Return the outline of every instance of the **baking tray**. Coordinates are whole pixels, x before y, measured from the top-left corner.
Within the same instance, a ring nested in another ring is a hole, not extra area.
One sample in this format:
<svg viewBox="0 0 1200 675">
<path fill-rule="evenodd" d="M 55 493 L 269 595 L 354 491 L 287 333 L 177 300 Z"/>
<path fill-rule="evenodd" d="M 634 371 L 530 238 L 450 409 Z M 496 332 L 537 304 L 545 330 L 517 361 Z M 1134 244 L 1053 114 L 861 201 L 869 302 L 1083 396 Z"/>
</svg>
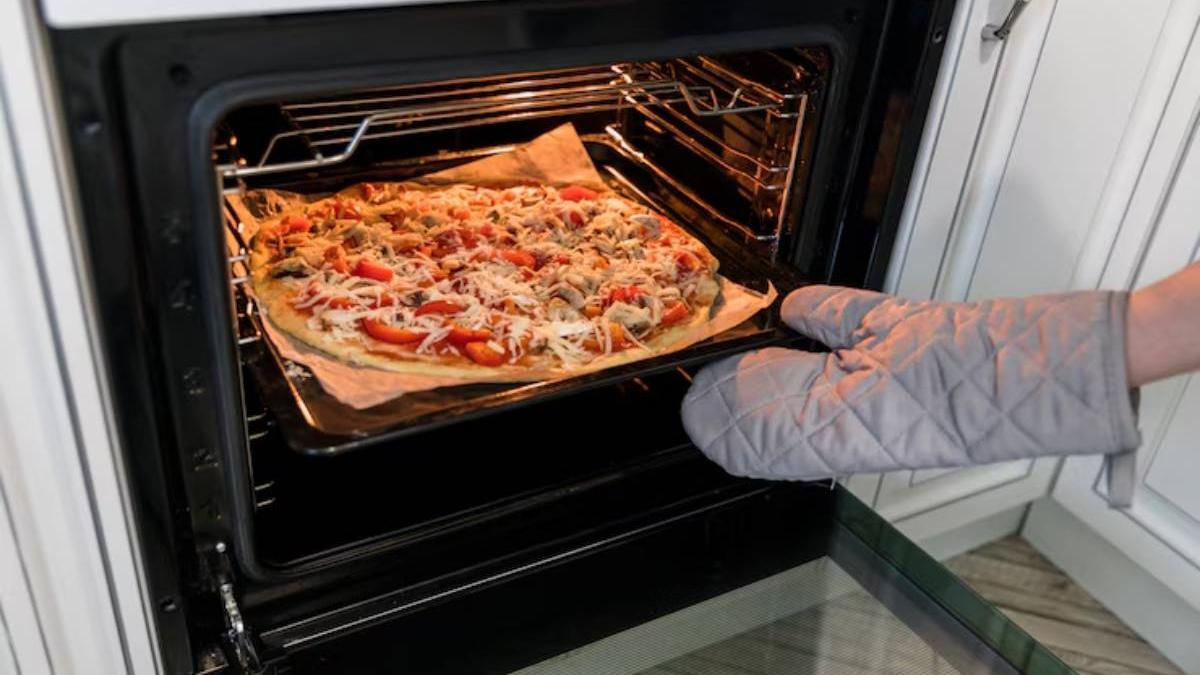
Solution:
<svg viewBox="0 0 1200 675">
<path fill-rule="evenodd" d="M 676 352 L 583 375 L 535 383 L 477 383 L 409 393 L 367 409 L 354 409 L 328 394 L 307 370 L 285 360 L 267 338 L 242 348 L 244 363 L 289 448 L 308 456 L 332 456 L 449 424 L 681 367 L 692 366 L 746 350 L 793 342 L 799 337 L 780 323 L 777 303 L 730 330 Z M 750 249 L 716 217 L 677 195 L 672 188 L 603 137 L 584 137 L 584 144 L 597 168 L 613 189 L 666 214 L 698 236 L 720 261 L 720 273 L 732 281 L 757 291 L 766 291 L 769 282 L 783 295 L 802 283 L 794 275 Z M 357 182 L 402 180 L 473 159 L 469 157 L 422 164 L 417 172 L 411 165 L 378 165 L 351 173 L 304 178 L 271 187 L 311 193 L 333 191 Z M 257 323 L 262 319 L 256 315 L 247 320 Z M 261 335 L 262 325 L 253 326 Z"/>
</svg>

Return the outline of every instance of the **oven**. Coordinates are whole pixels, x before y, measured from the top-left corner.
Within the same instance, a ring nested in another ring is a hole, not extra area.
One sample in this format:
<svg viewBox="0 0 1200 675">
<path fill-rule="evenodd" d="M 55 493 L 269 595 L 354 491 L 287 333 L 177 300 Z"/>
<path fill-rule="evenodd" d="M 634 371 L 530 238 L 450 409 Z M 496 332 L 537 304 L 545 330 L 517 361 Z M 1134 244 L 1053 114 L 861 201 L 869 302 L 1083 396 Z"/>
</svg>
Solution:
<svg viewBox="0 0 1200 675">
<path fill-rule="evenodd" d="M 723 355 L 770 345 L 813 347 L 779 322 L 775 307 L 688 349 L 579 377 L 526 385 L 460 387 L 407 396 L 360 411 L 343 405 L 288 363 L 268 340 L 247 284 L 245 226 L 233 202 L 256 189 L 328 192 L 363 181 L 400 180 L 498 154 L 569 122 L 609 187 L 682 223 L 715 253 L 727 278 L 757 291 L 820 282 L 879 288 L 883 282 L 953 6 L 949 0 L 790 2 L 575 0 L 563 2 L 473 2 L 50 31 L 84 219 L 84 235 L 123 449 L 164 668 L 170 672 L 352 672 L 368 663 L 385 672 L 508 672 L 830 554 L 848 569 L 872 569 L 837 533 L 853 498 L 827 485 L 774 485 L 728 477 L 690 446 L 677 415 L 694 370 Z"/>
</svg>

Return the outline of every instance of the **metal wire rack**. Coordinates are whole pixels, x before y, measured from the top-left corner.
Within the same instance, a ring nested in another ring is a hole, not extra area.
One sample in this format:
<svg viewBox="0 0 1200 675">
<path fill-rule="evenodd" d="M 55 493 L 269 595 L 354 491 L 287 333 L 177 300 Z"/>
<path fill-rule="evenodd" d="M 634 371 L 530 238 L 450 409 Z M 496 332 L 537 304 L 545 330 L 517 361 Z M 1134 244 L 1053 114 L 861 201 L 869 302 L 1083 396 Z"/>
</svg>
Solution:
<svg viewBox="0 0 1200 675">
<path fill-rule="evenodd" d="M 760 113 L 786 118 L 795 116 L 787 97 L 724 69 L 698 70 L 704 77 L 672 78 L 675 65 L 668 69 L 656 64 L 619 64 L 606 67 L 564 69 L 521 74 L 464 79 L 362 92 L 350 96 L 282 105 L 282 112 L 294 128 L 275 134 L 257 159 L 244 158 L 217 166 L 224 179 L 231 179 L 318 168 L 345 162 L 367 141 L 500 123 L 635 107 L 639 109 L 669 106 L 675 116 L 686 110 L 691 119 Z M 786 173 L 787 167 L 756 165 L 756 158 L 745 157 L 752 167 L 730 166 L 730 170 L 747 173 L 752 181 L 761 172 Z M 708 152 L 709 159 L 720 158 L 721 152 Z M 735 158 L 739 152 L 730 148 Z"/>
<path fill-rule="evenodd" d="M 250 280 L 249 261 L 249 252 L 242 224 L 234 211 L 227 204 L 224 213 L 227 246 L 229 252 L 228 263 L 234 309 L 233 322 L 238 349 L 262 340 L 261 326 L 256 321 L 257 307 L 253 299 L 246 290 L 246 283 Z M 247 445 L 253 449 L 253 445 L 275 432 L 275 420 L 264 410 L 253 411 L 247 410 L 244 421 L 244 432 Z M 247 457 L 247 468 L 251 483 L 254 487 L 255 506 L 260 509 L 271 505 L 275 499 L 271 492 L 275 482 L 270 480 L 259 482 L 254 479 L 254 454 L 252 450 Z M 247 403 L 244 385 L 241 390 L 242 402 Z"/>
</svg>

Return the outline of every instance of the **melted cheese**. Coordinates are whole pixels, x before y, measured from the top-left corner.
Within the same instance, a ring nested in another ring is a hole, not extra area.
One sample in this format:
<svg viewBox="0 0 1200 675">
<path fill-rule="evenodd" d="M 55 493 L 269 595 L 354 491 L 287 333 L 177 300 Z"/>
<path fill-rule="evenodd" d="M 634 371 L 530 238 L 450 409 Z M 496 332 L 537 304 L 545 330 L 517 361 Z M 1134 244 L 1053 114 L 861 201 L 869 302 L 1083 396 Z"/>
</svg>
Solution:
<svg viewBox="0 0 1200 675">
<path fill-rule="evenodd" d="M 318 221 L 310 232 L 297 238 L 307 260 L 316 262 L 316 251 L 325 251 L 321 268 L 308 277 L 284 278 L 296 291 L 294 307 L 313 312 L 308 324 L 340 340 L 367 341 L 360 324 L 364 318 L 426 334 L 415 347 L 416 354 L 460 353 L 444 341 L 456 325 L 469 330 L 489 331 L 488 347 L 506 353 L 511 364 L 528 352 L 552 354 L 565 367 L 576 366 L 613 351 L 612 322 L 623 325 L 626 340 L 643 349 L 643 339 L 660 323 L 665 302 L 687 300 L 698 286 L 694 275 L 681 275 L 676 251 L 695 244 L 666 230 L 657 216 L 615 198 L 573 202 L 561 200 L 554 188 L 518 187 L 501 190 L 456 186 L 435 194 L 393 188 L 379 207 L 357 204 L 365 222 L 335 218 L 318 208 L 310 210 L 310 220 Z M 547 303 L 557 296 L 579 311 L 587 307 L 605 308 L 597 317 L 554 321 L 547 312 Z M 336 271 L 338 255 L 348 271 L 363 261 L 392 270 L 387 282 Z M 417 307 L 433 301 L 449 301 L 463 309 L 449 318 L 438 313 L 416 314 Z M 423 245 L 411 248 L 414 233 L 419 235 Z M 281 245 L 279 261 L 293 253 Z M 410 248 L 398 252 L 391 241 Z"/>
</svg>

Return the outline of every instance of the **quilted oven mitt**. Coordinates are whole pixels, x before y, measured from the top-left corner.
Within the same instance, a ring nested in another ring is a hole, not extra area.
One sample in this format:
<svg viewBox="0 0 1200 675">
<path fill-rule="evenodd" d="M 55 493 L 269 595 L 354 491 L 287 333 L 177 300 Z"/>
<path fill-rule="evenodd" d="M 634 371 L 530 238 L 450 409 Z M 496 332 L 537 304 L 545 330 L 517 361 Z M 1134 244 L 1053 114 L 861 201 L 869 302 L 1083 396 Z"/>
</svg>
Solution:
<svg viewBox="0 0 1200 675">
<path fill-rule="evenodd" d="M 1082 292 L 968 303 L 914 302 L 870 291 L 812 285 L 791 293 L 782 304 L 781 317 L 789 326 L 830 346 L 831 354 L 772 348 L 741 354 L 706 366 L 695 378 L 681 409 L 686 432 L 702 451 L 732 474 L 760 478 L 806 480 L 903 469 L 962 466 L 1049 455 L 1108 453 L 1109 499 L 1115 504 L 1127 504 L 1132 492 L 1133 451 L 1140 441 L 1131 394 L 1125 381 L 1124 332 L 1128 295 L 1122 292 Z"/>
</svg>

